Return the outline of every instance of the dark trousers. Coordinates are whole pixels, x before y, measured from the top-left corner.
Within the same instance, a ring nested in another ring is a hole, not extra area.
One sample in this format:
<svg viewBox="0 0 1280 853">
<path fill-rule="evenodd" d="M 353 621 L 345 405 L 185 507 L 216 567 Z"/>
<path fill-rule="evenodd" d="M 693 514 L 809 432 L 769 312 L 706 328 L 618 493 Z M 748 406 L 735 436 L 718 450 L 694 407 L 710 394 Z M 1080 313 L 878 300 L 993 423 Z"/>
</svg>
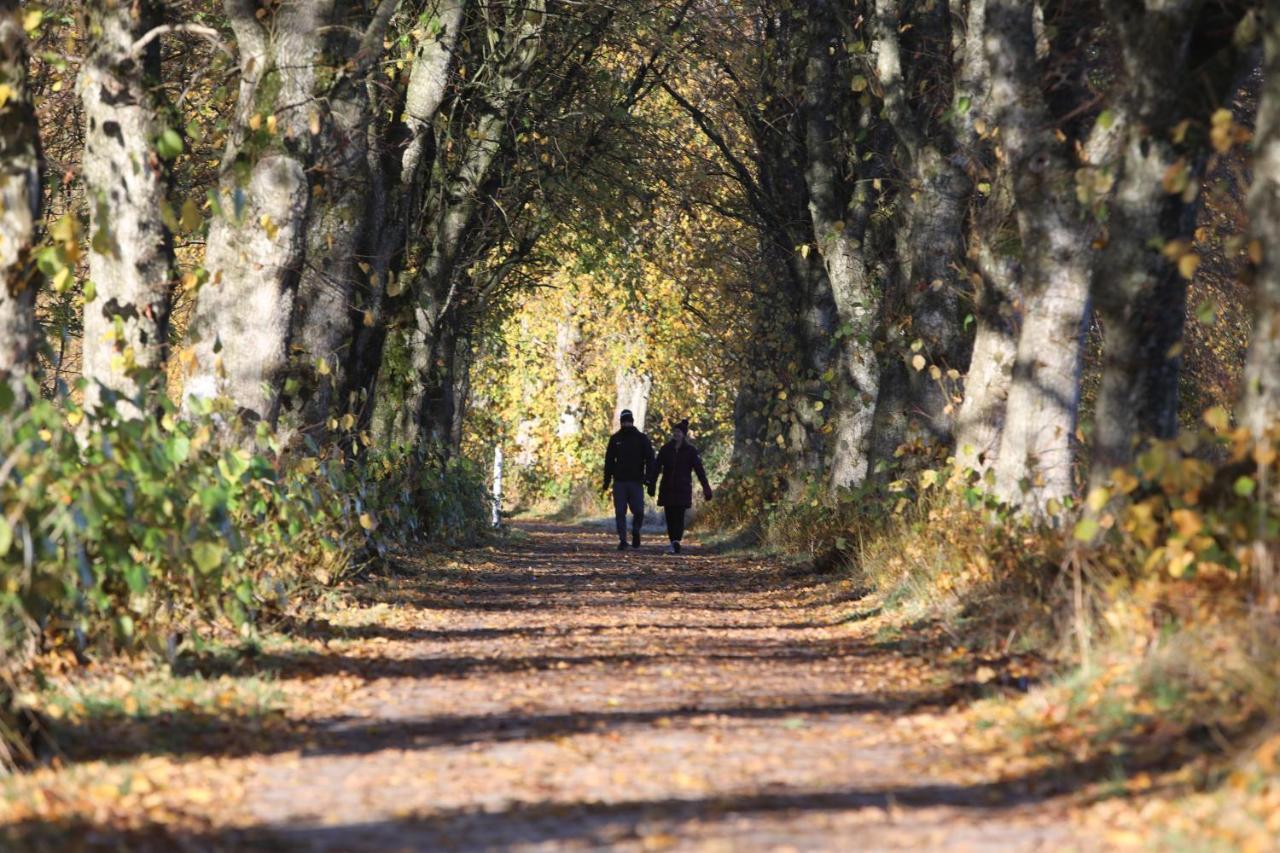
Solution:
<svg viewBox="0 0 1280 853">
<path fill-rule="evenodd" d="M 626 520 L 629 507 L 633 517 L 633 531 L 637 533 L 641 530 L 644 519 L 644 493 L 643 484 L 635 481 L 629 482 L 615 482 L 613 486 L 613 494 L 615 510 L 616 527 L 619 539 L 624 541 L 627 537 L 627 531 Z"/>
<path fill-rule="evenodd" d="M 666 524 L 669 538 L 672 542 L 681 542 L 685 527 L 685 517 L 688 507 L 675 507 L 667 506 L 665 509 Z"/>
</svg>

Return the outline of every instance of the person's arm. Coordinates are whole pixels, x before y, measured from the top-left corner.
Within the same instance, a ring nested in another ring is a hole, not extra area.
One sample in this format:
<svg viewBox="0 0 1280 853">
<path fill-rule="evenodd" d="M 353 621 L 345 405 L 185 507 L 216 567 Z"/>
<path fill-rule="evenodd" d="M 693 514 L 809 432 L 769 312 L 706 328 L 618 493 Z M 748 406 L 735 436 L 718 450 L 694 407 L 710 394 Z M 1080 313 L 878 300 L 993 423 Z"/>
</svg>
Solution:
<svg viewBox="0 0 1280 853">
<path fill-rule="evenodd" d="M 704 500 L 710 501 L 713 494 L 699 453 L 695 449 L 693 464 L 693 468 L 702 486 L 703 492 Z"/>
<path fill-rule="evenodd" d="M 658 466 L 652 442 L 646 434 L 644 444 L 646 456 L 645 461 L 645 482 L 652 484 L 656 483 L 658 475 Z"/>
<path fill-rule="evenodd" d="M 615 468 L 616 444 L 615 439 L 611 437 L 606 447 L 604 477 L 602 491 L 607 491 L 611 484 L 614 476 Z"/>
</svg>

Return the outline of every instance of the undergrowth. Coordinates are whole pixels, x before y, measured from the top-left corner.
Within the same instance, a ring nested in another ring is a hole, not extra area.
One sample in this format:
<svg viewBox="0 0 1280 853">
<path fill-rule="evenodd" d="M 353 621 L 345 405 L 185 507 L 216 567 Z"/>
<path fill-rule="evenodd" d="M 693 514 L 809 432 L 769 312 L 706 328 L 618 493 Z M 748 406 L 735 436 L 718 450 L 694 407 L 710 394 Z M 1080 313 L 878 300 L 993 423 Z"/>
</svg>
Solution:
<svg viewBox="0 0 1280 853">
<path fill-rule="evenodd" d="M 350 456 L 309 445 L 289 446 L 263 426 L 248 430 L 211 412 L 183 417 L 168 403 L 153 417 L 124 419 L 110 403 L 91 413 L 69 401 L 39 401 L 14 414 L 0 401 L 0 563 L 0 768 L 33 758 L 28 742 L 32 723 L 13 702 L 42 676 L 35 668 L 44 654 L 66 648 L 81 663 L 119 653 L 171 655 L 176 641 L 221 629 L 250 638 L 261 621 L 292 610 L 388 555 L 388 550 L 407 538 L 454 544 L 474 540 L 486 530 L 488 497 L 483 479 L 464 462 L 426 463 L 407 452 L 361 449 Z"/>
</svg>

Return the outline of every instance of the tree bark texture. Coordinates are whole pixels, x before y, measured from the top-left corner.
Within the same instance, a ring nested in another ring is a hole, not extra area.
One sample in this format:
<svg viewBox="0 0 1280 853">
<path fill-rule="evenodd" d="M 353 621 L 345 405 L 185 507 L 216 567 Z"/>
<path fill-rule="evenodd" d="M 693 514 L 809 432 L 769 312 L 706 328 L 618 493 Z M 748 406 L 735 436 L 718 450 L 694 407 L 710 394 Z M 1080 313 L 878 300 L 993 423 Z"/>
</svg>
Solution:
<svg viewBox="0 0 1280 853">
<path fill-rule="evenodd" d="M 169 320 L 175 266 L 172 234 L 161 214 L 168 205 L 169 176 L 164 157 L 175 153 L 156 142 L 166 130 L 155 103 L 160 86 L 160 39 L 155 39 L 139 52 L 133 45 L 162 21 L 161 7 L 155 2 L 128 3 L 123 0 L 93 0 L 84 7 L 90 48 L 77 83 L 86 121 L 83 168 L 92 237 L 88 273 L 96 294 L 84 304 L 83 375 L 89 381 L 85 402 L 95 407 L 104 388 L 121 396 L 120 412 L 138 416 L 149 393 L 159 389 L 168 352 Z"/>
<path fill-rule="evenodd" d="M 1184 74 L 1199 0 L 1177 2 L 1114 0 L 1106 8 L 1120 41 L 1124 76 L 1123 93 L 1114 119 L 1120 126 L 1122 145 L 1115 164 L 1107 164 L 1115 186 L 1108 208 L 1108 242 L 1099 256 L 1092 287 L 1093 304 L 1103 329 L 1103 373 L 1097 404 L 1090 480 L 1093 485 L 1103 485 L 1113 469 L 1131 464 L 1137 442 L 1144 437 L 1171 438 L 1176 434 L 1180 349 L 1185 313 L 1187 279 L 1179 273 L 1177 259 L 1161 249 L 1181 238 L 1189 251 L 1197 206 L 1190 196 L 1199 186 L 1204 157 L 1195 153 L 1185 158 L 1171 137 L 1185 103 L 1183 87 L 1173 84 Z M 1187 189 L 1165 183 L 1181 159 Z"/>
<path fill-rule="evenodd" d="M 1255 324 L 1245 369 L 1241 421 L 1258 441 L 1275 436 L 1280 418 L 1280 16 L 1273 11 L 1266 18 L 1264 37 L 1265 52 L 1264 85 L 1256 126 L 1253 183 L 1247 197 L 1253 237 L 1263 253 L 1255 277 Z"/>
<path fill-rule="evenodd" d="M 988 0 L 986 50 L 992 73 L 992 100 L 1004 157 L 1012 174 L 1023 257 L 1023 319 L 995 474 L 996 495 L 1033 516 L 1043 515 L 1051 503 L 1069 496 L 1074 491 L 1074 437 L 1078 407 L 1082 335 L 1088 314 L 1090 236 L 1075 199 L 1074 172 L 1064 146 L 1054 135 L 1053 122 L 1044 100 L 1037 63 L 1032 5 L 1015 0 Z"/>
<path fill-rule="evenodd" d="M 23 27 L 21 5 L 13 0 L 0 1 L 0 83 L 5 95 L 0 101 L 0 277 L 0 380 L 13 393 L 18 411 L 31 397 L 27 383 L 35 376 L 38 339 L 35 310 L 38 277 L 31 257 L 41 206 L 40 170 L 41 156 L 35 111 L 28 84 L 28 54 L 26 34 Z"/>
<path fill-rule="evenodd" d="M 205 264 L 210 279 L 201 286 L 191 325 L 196 361 L 184 391 L 188 399 L 226 396 L 241 414 L 251 419 L 276 420 L 285 372 L 295 296 L 304 261 L 309 190 L 307 172 L 318 58 L 325 29 L 332 19 L 333 0 L 305 0 L 281 6 L 261 21 L 255 15 L 257 4 L 247 0 L 226 0 L 226 9 L 240 48 L 240 90 L 218 190 L 219 206 L 210 228 Z"/>
<path fill-rule="evenodd" d="M 809 14 L 804 106 L 807 165 L 805 173 L 809 212 L 818 250 L 821 256 L 837 319 L 838 379 L 835 385 L 838 398 L 844 404 L 836 414 L 834 438 L 830 452 L 829 484 L 835 488 L 856 486 L 866 479 L 869 467 L 869 446 L 879 382 L 879 365 L 872 346 L 880 301 L 871 284 L 864 259 L 862 242 L 866 226 L 866 203 L 857 204 L 847 177 L 840 172 L 844 159 L 836 154 L 841 135 L 834 117 L 840 49 L 839 7 L 833 0 L 817 0 Z"/>
</svg>

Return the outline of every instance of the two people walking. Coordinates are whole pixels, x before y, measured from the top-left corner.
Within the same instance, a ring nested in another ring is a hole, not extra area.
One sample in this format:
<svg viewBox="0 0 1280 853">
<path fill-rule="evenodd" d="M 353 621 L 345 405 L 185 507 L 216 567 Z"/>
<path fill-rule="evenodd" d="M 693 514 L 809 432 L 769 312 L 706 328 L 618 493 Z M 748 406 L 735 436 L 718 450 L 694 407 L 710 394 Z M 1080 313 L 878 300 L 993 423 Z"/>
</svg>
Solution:
<svg viewBox="0 0 1280 853">
<path fill-rule="evenodd" d="M 641 531 L 644 520 L 644 488 L 651 497 L 656 493 L 658 505 L 664 509 L 669 540 L 669 553 L 680 553 L 686 512 L 692 505 L 692 481 L 696 474 L 705 500 L 711 500 L 712 492 L 698 450 L 689 442 L 687 418 L 674 426 L 670 440 L 655 454 L 650 439 L 635 426 L 633 413 L 624 409 L 620 415 L 621 428 L 610 438 L 605 455 L 604 491 L 613 488 L 616 528 L 619 540 L 618 550 L 627 550 L 627 517 L 629 509 L 632 517 L 630 547 L 637 550 L 641 545 Z"/>
</svg>

